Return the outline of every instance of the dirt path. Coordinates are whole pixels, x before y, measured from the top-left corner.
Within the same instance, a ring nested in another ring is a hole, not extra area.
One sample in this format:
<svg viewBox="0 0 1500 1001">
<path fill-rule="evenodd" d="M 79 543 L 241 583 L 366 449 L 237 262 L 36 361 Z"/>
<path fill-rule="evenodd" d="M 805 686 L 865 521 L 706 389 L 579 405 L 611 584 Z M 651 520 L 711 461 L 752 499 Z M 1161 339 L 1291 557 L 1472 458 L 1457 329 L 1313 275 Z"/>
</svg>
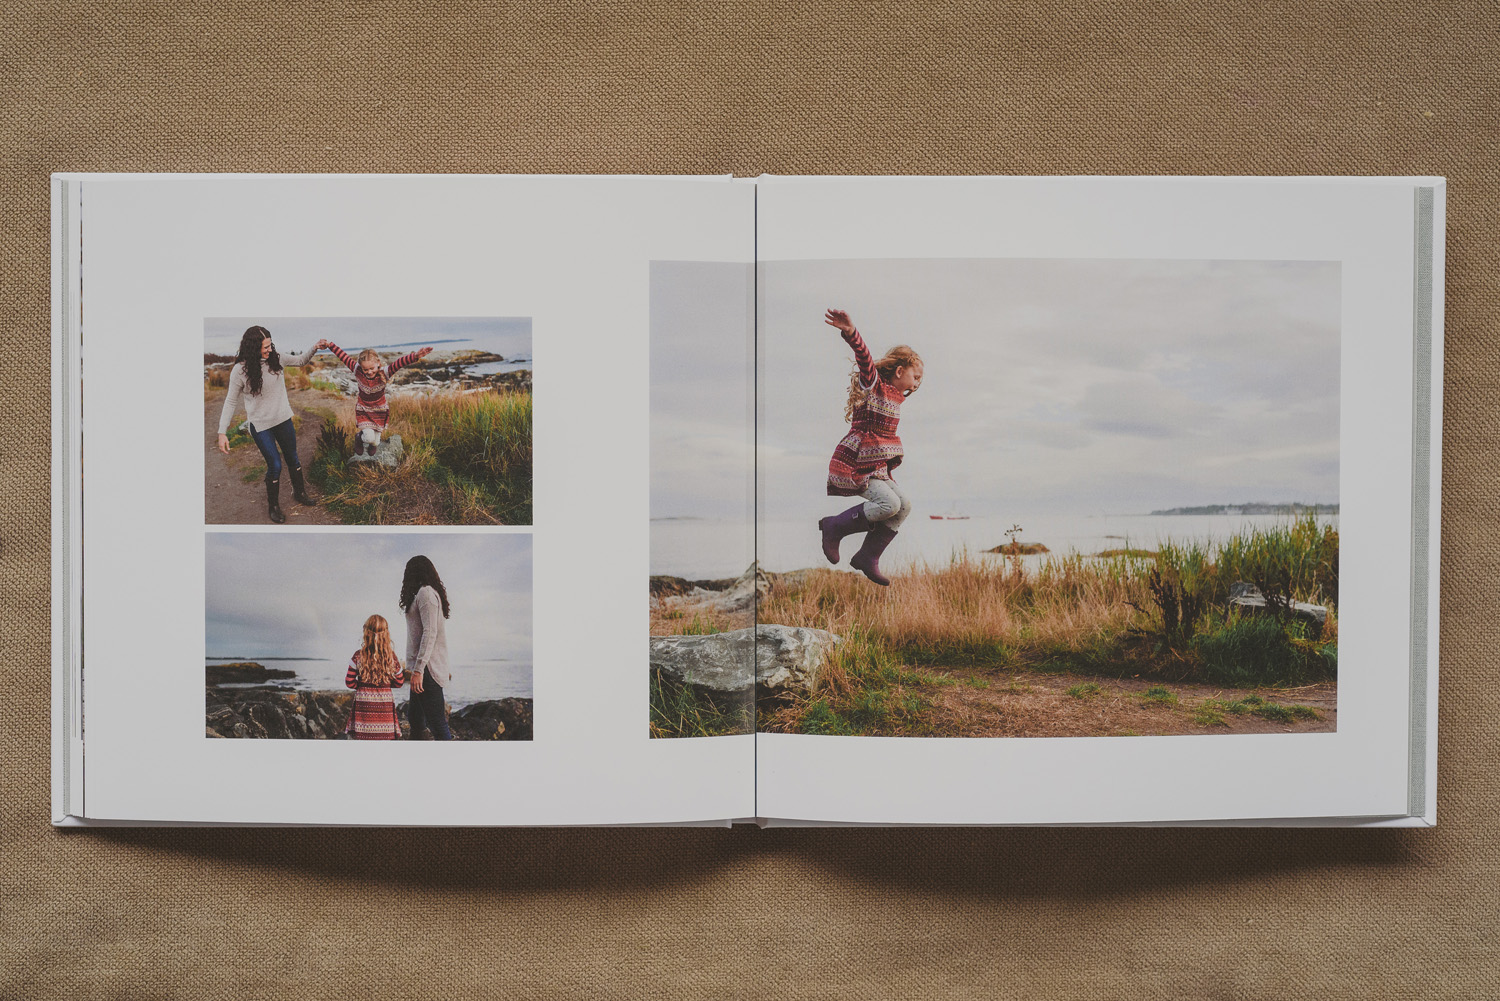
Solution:
<svg viewBox="0 0 1500 1001">
<path fill-rule="evenodd" d="M 217 448 L 217 427 L 226 391 L 219 389 L 205 395 L 205 524 L 268 524 L 266 492 L 263 481 L 264 459 L 252 441 L 235 446 L 226 457 Z M 311 410 L 332 411 L 340 404 L 339 400 L 317 390 L 289 390 L 288 399 L 300 421 L 297 436 L 297 452 L 304 468 L 310 463 L 324 420 Z M 280 493 L 281 509 L 287 517 L 286 525 L 329 525 L 342 523 L 321 506 L 306 507 L 293 500 L 289 476 L 283 471 Z M 317 488 L 309 482 L 306 489 L 314 500 L 320 498 Z M 244 478 L 257 468 L 262 472 L 247 482 Z"/>
<path fill-rule="evenodd" d="M 927 669 L 957 683 L 923 691 L 933 699 L 932 722 L 942 736 L 984 737 L 1111 736 L 1245 733 L 1334 732 L 1337 728 L 1337 687 L 1334 681 L 1292 689 L 1239 690 L 1187 683 L 1099 678 L 1075 674 L 957 669 Z M 1239 703 L 1254 694 L 1275 705 L 1311 707 L 1320 718 L 1274 722 L 1248 712 L 1236 713 L 1217 704 Z M 1175 702 L 1147 701 L 1144 694 L 1159 686 L 1177 698 Z M 1080 698 L 1067 692 L 1083 685 Z"/>
</svg>

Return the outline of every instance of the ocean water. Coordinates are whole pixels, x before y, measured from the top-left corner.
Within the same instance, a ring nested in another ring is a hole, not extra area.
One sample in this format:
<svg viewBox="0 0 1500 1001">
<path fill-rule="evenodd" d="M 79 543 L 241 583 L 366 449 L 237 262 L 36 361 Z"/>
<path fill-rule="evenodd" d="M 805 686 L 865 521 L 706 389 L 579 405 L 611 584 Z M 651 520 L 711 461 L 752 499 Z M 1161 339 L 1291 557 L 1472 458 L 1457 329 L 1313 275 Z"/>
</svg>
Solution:
<svg viewBox="0 0 1500 1001">
<path fill-rule="evenodd" d="M 884 557 L 881 565 L 898 568 L 919 563 L 942 565 L 964 549 L 976 556 L 1008 541 L 1006 531 L 1019 523 L 1019 541 L 1045 545 L 1052 555 L 1078 554 L 1091 555 L 1114 548 L 1154 549 L 1163 541 L 1215 543 L 1253 529 L 1288 524 L 1288 515 L 1083 515 L 1038 514 L 1006 517 L 978 516 L 965 520 L 933 520 L 925 514 L 910 516 Z M 670 520 L 651 523 L 651 572 L 698 579 L 737 576 L 754 558 L 744 528 L 740 524 L 709 520 Z M 758 551 L 761 568 L 776 572 L 828 565 L 822 555 L 815 516 L 802 521 L 762 521 L 758 528 Z M 1319 523 L 1337 525 L 1337 515 L 1319 516 Z M 856 541 L 845 543 L 845 561 L 856 550 Z M 827 515 L 843 509 L 831 497 Z M 1047 557 L 1039 555 L 1024 558 L 1033 566 Z M 997 555 L 984 555 L 984 559 L 1002 559 Z"/>
<path fill-rule="evenodd" d="M 528 358 L 517 358 L 499 362 L 491 362 L 467 365 L 461 366 L 461 370 L 470 375 L 475 376 L 504 373 L 514 371 L 527 370 L 532 368 L 532 360 Z"/>
<path fill-rule="evenodd" d="M 532 664 L 528 661 L 489 661 L 450 665 L 451 676 L 450 683 L 444 690 L 446 701 L 456 709 L 475 702 L 512 697 L 532 698 Z M 290 670 L 296 672 L 295 678 L 272 681 L 268 684 L 282 685 L 301 690 L 320 691 L 343 690 L 348 660 L 294 659 L 282 660 L 247 658 L 206 658 L 206 665 L 251 661 L 271 669 Z M 397 694 L 398 701 L 406 696 Z"/>
</svg>

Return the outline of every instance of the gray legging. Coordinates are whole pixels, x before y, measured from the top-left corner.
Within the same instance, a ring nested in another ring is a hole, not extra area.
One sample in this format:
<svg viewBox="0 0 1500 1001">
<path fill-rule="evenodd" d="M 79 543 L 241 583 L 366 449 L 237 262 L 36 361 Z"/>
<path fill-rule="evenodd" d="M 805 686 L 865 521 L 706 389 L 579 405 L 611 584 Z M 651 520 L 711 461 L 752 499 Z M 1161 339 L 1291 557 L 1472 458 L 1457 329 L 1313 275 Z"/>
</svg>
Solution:
<svg viewBox="0 0 1500 1001">
<path fill-rule="evenodd" d="M 911 502 L 894 481 L 871 478 L 860 495 L 866 499 L 862 512 L 866 519 L 872 523 L 882 523 L 893 532 L 898 530 L 911 512 Z"/>
</svg>

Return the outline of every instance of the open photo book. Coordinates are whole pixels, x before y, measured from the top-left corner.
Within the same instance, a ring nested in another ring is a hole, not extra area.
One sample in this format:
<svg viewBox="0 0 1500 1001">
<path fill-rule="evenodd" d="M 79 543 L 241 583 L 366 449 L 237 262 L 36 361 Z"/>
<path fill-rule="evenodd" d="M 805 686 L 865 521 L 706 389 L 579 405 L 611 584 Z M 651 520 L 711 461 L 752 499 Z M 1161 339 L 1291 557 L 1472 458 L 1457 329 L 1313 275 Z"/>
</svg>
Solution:
<svg viewBox="0 0 1500 1001">
<path fill-rule="evenodd" d="M 52 180 L 53 396 L 52 806 L 57 825 L 1273 824 L 1427 827 L 1435 823 L 1445 181 L 1440 178 L 695 177 L 57 174 Z"/>
</svg>

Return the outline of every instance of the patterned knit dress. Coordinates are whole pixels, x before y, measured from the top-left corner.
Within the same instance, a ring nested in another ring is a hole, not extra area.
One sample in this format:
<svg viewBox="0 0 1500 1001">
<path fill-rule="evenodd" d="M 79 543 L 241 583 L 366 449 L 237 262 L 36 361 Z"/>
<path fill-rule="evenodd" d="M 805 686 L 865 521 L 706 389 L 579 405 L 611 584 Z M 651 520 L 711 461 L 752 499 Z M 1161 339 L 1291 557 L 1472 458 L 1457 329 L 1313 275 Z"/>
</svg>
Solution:
<svg viewBox="0 0 1500 1001">
<path fill-rule="evenodd" d="M 837 445 L 830 460 L 827 483 L 827 494 L 833 496 L 856 496 L 862 493 L 870 479 L 891 480 L 890 473 L 902 462 L 904 451 L 897 431 L 903 394 L 880 379 L 872 357 L 857 331 L 840 331 L 854 351 L 864 394 L 853 410 L 850 431 Z"/>
<path fill-rule="evenodd" d="M 345 732 L 355 739 L 386 740 L 400 739 L 401 733 L 395 710 L 392 688 L 401 686 L 405 680 L 405 671 L 401 672 L 396 679 L 383 685 L 368 685 L 358 680 L 358 664 L 361 653 L 356 650 L 347 668 L 345 685 L 355 690 L 354 698 Z"/>
<path fill-rule="evenodd" d="M 356 429 L 360 431 L 370 428 L 383 434 L 388 421 L 389 405 L 386 395 L 386 387 L 389 380 L 395 373 L 418 359 L 421 355 L 416 352 L 406 354 L 378 371 L 374 378 L 367 378 L 356 360 L 337 346 L 329 344 L 330 351 L 353 372 L 357 381 L 357 394 L 355 408 Z"/>
</svg>

